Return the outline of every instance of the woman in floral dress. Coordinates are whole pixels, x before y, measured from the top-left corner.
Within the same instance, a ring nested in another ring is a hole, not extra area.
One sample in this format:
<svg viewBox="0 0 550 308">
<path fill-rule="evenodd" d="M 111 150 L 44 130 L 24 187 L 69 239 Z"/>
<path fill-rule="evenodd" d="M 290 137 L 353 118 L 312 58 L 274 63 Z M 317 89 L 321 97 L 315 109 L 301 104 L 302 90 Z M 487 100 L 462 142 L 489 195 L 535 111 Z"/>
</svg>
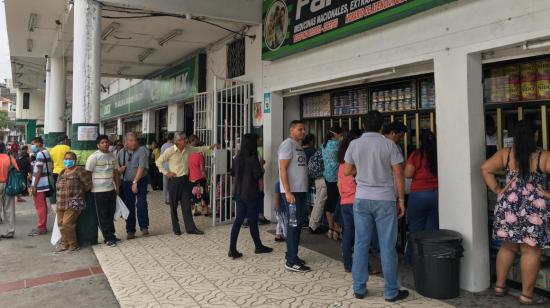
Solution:
<svg viewBox="0 0 550 308">
<path fill-rule="evenodd" d="M 547 299 L 534 297 L 534 288 L 540 265 L 542 249 L 550 247 L 550 223 L 549 198 L 550 194 L 546 190 L 546 174 L 550 172 L 550 152 L 537 149 L 538 132 L 536 128 L 526 121 L 520 121 L 514 129 L 514 144 L 512 148 L 506 148 L 499 151 L 483 164 L 481 168 L 482 174 L 487 185 L 498 197 L 494 213 L 493 238 L 503 241 L 497 256 L 496 270 L 497 276 L 495 291 L 496 296 L 503 296 L 507 294 L 506 279 L 509 270 L 512 265 L 517 254 L 521 252 L 522 293 L 519 299 L 520 303 L 529 305 L 534 304 L 547 304 Z M 506 175 L 506 184 L 503 188 L 496 182 L 495 173 L 503 170 Z"/>
</svg>

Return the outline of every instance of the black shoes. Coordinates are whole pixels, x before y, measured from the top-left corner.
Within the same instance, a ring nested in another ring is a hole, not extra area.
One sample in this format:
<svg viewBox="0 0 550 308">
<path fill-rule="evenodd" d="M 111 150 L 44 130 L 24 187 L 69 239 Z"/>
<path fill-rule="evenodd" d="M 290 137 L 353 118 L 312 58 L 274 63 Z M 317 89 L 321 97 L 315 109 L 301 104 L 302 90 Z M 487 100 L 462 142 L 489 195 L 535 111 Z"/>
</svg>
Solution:
<svg viewBox="0 0 550 308">
<path fill-rule="evenodd" d="M 229 257 L 233 259 L 237 259 L 242 257 L 243 255 L 243 254 L 237 251 L 229 251 L 228 256 Z"/>
<path fill-rule="evenodd" d="M 203 235 L 204 233 L 204 232 L 198 229 L 193 230 L 195 231 L 188 232 L 188 234 L 199 235 Z"/>
<path fill-rule="evenodd" d="M 361 294 L 362 293 L 354 293 L 354 297 L 357 299 L 363 299 L 367 296 L 368 292 L 367 290 L 366 292 Z"/>
<path fill-rule="evenodd" d="M 262 246 L 260 247 L 259 247 L 255 249 L 255 253 L 258 254 L 271 253 L 273 250 L 274 249 L 266 246 Z"/>
<path fill-rule="evenodd" d="M 398 294 L 393 298 L 389 299 L 385 299 L 386 302 L 394 302 L 406 299 L 409 295 L 409 291 L 407 290 L 400 290 Z"/>
<path fill-rule="evenodd" d="M 304 273 L 311 271 L 311 268 L 305 265 L 296 264 L 292 265 L 287 262 L 286 261 L 285 268 L 286 270 L 295 272 Z"/>
<path fill-rule="evenodd" d="M 297 264 L 301 265 L 302 266 L 306 265 L 306 261 L 298 257 L 296 257 L 297 259 Z"/>
<path fill-rule="evenodd" d="M 6 234 L 0 235 L 0 238 L 8 239 L 12 239 L 14 238 L 14 234 L 13 233 L 10 233 Z"/>
<path fill-rule="evenodd" d="M 174 234 L 178 236 L 182 235 L 182 232 L 180 231 L 174 231 Z"/>
</svg>

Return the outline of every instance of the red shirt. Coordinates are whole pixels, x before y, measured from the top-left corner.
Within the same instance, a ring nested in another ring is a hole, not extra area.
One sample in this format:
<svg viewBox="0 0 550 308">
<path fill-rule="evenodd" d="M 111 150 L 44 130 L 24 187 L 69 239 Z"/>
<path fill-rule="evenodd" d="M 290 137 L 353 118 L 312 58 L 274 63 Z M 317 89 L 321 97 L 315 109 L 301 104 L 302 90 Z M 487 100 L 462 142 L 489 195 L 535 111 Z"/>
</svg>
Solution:
<svg viewBox="0 0 550 308">
<path fill-rule="evenodd" d="M 340 183 L 340 205 L 353 205 L 355 197 L 356 189 L 356 184 L 355 180 L 353 176 L 345 176 L 343 171 L 344 167 L 344 164 L 340 164 L 338 170 L 338 180 Z"/>
<path fill-rule="evenodd" d="M 437 176 L 434 176 L 429 169 L 428 161 L 425 155 L 423 155 L 419 150 L 413 152 L 407 160 L 407 164 L 411 165 L 415 167 L 415 173 L 412 179 L 410 190 L 412 192 L 416 192 L 420 191 L 438 189 L 438 180 Z"/>
<path fill-rule="evenodd" d="M 192 153 L 189 157 L 189 179 L 191 182 L 195 182 L 203 178 L 202 168 L 204 168 L 205 160 L 204 161 L 204 156 L 200 153 Z"/>
<path fill-rule="evenodd" d="M 11 161 L 16 169 L 19 170 L 18 166 L 14 158 L 13 158 L 9 156 L 6 154 L 0 154 L 0 183 L 4 183 L 7 181 L 9 166 L 10 168 L 10 157 L 11 159 Z"/>
</svg>

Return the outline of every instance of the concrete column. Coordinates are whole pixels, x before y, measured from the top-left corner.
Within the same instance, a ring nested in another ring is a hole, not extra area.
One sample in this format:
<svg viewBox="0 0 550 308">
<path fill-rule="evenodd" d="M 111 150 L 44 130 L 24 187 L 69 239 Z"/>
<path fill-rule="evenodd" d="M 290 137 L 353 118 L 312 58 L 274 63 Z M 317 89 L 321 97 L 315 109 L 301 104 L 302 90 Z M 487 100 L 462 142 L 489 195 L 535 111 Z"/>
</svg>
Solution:
<svg viewBox="0 0 550 308">
<path fill-rule="evenodd" d="M 144 111 L 142 117 L 142 130 L 143 138 L 145 138 L 147 146 L 148 145 L 150 145 L 156 138 L 156 112 L 154 111 Z"/>
<path fill-rule="evenodd" d="M 122 118 L 117 118 L 117 136 L 119 141 L 122 141 L 123 139 L 124 131 L 123 127 L 123 123 Z"/>
<path fill-rule="evenodd" d="M 101 7 L 99 2 L 95 0 L 74 0 L 74 29 L 73 58 L 72 139 L 72 149 L 78 154 L 78 165 L 84 165 L 88 157 L 97 149 L 95 140 L 98 132 L 100 93 L 100 65 Z M 97 244 L 97 235 L 98 225 L 91 194 L 87 192 L 86 199 L 87 206 L 79 218 L 76 230 L 78 241 L 81 246 Z"/>
<path fill-rule="evenodd" d="M 65 98 L 66 88 L 65 63 L 63 58 L 59 57 L 54 58 L 50 58 L 49 83 L 47 86 L 49 92 L 47 100 L 47 105 L 46 110 L 47 114 L 45 118 L 45 128 L 47 123 L 46 147 L 53 147 L 57 142 L 58 137 L 66 133 L 65 120 L 66 96 Z"/>
<path fill-rule="evenodd" d="M 22 119 L 23 117 L 23 90 L 19 88 L 17 88 L 16 91 L 16 119 Z"/>
<path fill-rule="evenodd" d="M 488 220 L 486 189 L 480 173 L 480 166 L 485 159 L 483 94 L 482 85 L 482 67 L 480 54 L 469 54 L 452 50 L 438 54 L 434 59 L 437 121 L 439 186 L 439 215 L 441 228 L 453 230 L 462 234 L 465 252 L 461 264 L 460 284 L 463 289 L 474 292 L 486 290 L 490 286 L 488 232 Z"/>
<path fill-rule="evenodd" d="M 264 187 L 265 194 L 264 205 L 264 210 L 265 216 L 269 219 L 274 219 L 275 217 L 272 206 L 274 202 L 273 198 L 275 185 L 279 178 L 278 171 L 278 157 L 277 153 L 279 144 L 288 136 L 288 129 L 283 126 L 283 98 L 281 92 L 275 92 L 271 94 L 270 108 L 270 112 L 264 114 L 264 135 L 263 142 L 265 166 Z"/>
<path fill-rule="evenodd" d="M 100 95 L 99 91 L 100 79 L 100 36 L 101 10 L 100 3 L 95 0 L 74 0 L 74 37 L 73 76 L 72 139 L 72 143 L 73 149 L 79 152 L 79 164 L 84 164 L 87 158 L 96 148 L 95 137 L 97 133 L 99 121 L 99 107 Z"/>
<path fill-rule="evenodd" d="M 168 119 L 167 122 L 167 128 L 169 132 L 180 132 L 184 130 L 184 105 L 182 104 L 173 104 L 168 106 L 168 110 L 167 115 Z"/>
</svg>

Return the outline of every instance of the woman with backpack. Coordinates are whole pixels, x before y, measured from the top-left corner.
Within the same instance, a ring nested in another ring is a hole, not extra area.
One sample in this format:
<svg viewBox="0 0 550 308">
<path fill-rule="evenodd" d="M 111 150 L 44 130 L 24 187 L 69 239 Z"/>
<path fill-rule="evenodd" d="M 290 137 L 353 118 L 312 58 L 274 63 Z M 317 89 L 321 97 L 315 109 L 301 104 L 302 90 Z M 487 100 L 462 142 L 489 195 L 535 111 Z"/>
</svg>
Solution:
<svg viewBox="0 0 550 308">
<path fill-rule="evenodd" d="M 72 252 L 79 250 L 75 231 L 76 221 L 85 207 L 85 201 L 84 196 L 85 192 L 90 191 L 92 187 L 92 177 L 90 172 L 87 172 L 82 166 L 76 166 L 77 157 L 74 152 L 66 152 L 64 159 L 64 169 L 59 175 L 56 187 L 56 207 L 57 223 L 62 237 L 57 252 L 67 251 Z"/>
<path fill-rule="evenodd" d="M 0 194 L 4 195 L 1 202 L 2 209 L 1 210 L 4 214 L 4 219 L 7 226 L 7 232 L 1 234 L 0 238 L 7 239 L 13 239 L 15 232 L 15 195 L 10 195 L 6 194 L 5 189 L 8 184 L 10 167 L 12 166 L 18 170 L 19 168 L 15 159 L 6 153 L 6 147 L 4 143 L 0 141 Z"/>
<path fill-rule="evenodd" d="M 336 240 L 340 239 L 340 233 L 337 229 L 334 220 L 334 213 L 340 196 L 339 195 L 337 184 L 338 165 L 337 154 L 343 131 L 341 127 L 336 126 L 329 129 L 327 133 L 326 140 L 322 146 L 321 150 L 322 152 L 324 166 L 323 177 L 324 177 L 327 189 L 327 200 L 325 204 L 325 213 L 329 226 L 329 230 L 327 234 L 328 238 Z"/>
</svg>

